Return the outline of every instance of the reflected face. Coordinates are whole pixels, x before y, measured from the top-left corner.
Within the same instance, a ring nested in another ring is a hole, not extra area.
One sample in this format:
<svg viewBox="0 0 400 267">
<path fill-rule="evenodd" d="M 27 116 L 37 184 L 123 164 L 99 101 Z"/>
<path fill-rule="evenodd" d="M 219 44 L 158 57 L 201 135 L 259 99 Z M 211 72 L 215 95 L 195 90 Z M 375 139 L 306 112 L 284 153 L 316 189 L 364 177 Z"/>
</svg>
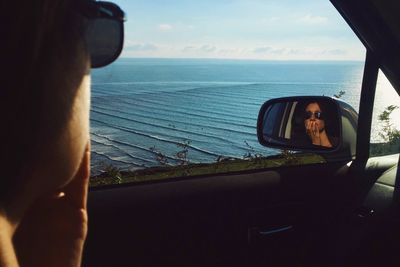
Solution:
<svg viewBox="0 0 400 267">
<path fill-rule="evenodd" d="M 317 117 L 318 117 L 316 113 L 320 112 L 322 114 L 321 108 L 317 102 L 312 103 L 308 104 L 305 110 L 305 114 L 310 114 L 309 118 L 307 115 L 304 121 L 304 125 L 307 130 L 307 125 L 314 124 L 318 127 L 319 131 L 322 131 L 325 127 L 325 123 L 323 119 L 322 118 L 318 119 Z"/>
</svg>

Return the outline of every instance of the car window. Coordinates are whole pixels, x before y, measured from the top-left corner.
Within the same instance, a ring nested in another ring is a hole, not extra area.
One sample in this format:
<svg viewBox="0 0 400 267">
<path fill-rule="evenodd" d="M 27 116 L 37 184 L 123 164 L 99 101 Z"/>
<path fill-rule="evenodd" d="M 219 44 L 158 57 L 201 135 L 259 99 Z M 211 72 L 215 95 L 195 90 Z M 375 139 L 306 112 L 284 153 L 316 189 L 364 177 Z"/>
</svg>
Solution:
<svg viewBox="0 0 400 267">
<path fill-rule="evenodd" d="M 370 156 L 377 156 L 393 154 L 400 152 L 400 97 L 382 71 L 380 70 L 378 74 L 373 114 L 372 128 L 370 142 Z"/>
<path fill-rule="evenodd" d="M 260 145 L 257 140 L 256 125 L 259 108 L 265 101 L 278 97 L 300 95 L 337 96 L 358 110 L 365 53 L 363 46 L 329 1 L 243 1 L 172 1 L 167 4 L 161 1 L 115 1 L 127 12 L 126 32 L 124 48 L 120 59 L 106 68 L 92 70 L 91 138 L 92 142 L 92 173 L 91 186 L 113 183 L 136 182 L 186 176 L 233 172 L 292 164 L 323 163 L 323 158 L 319 156 L 267 148 Z"/>
</svg>

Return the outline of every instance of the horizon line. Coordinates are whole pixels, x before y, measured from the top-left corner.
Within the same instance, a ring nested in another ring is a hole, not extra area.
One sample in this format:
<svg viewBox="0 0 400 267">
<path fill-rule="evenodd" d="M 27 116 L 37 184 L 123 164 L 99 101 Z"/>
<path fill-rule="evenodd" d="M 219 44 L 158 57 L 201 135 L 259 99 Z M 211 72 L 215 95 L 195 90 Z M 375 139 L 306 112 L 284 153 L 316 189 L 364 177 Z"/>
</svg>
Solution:
<svg viewBox="0 0 400 267">
<path fill-rule="evenodd" d="M 218 58 L 206 57 L 202 58 L 196 57 L 128 57 L 122 56 L 118 58 L 121 59 L 145 59 L 178 60 L 222 60 L 243 61 L 253 61 L 274 62 L 328 62 L 365 62 L 365 60 L 355 59 L 300 59 L 265 59 L 243 58 Z"/>
</svg>

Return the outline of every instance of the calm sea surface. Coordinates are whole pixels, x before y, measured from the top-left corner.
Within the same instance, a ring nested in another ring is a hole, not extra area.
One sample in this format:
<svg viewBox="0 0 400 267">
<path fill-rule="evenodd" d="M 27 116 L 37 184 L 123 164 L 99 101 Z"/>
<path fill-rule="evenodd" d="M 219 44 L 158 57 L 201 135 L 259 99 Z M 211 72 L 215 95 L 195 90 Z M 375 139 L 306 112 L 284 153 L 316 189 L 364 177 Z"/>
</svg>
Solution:
<svg viewBox="0 0 400 267">
<path fill-rule="evenodd" d="M 256 121 L 260 106 L 268 99 L 285 96 L 300 95 L 319 95 L 332 96 L 342 90 L 347 93 L 341 98 L 358 110 L 363 67 L 363 62 L 278 62 L 233 60 L 149 59 L 121 59 L 108 67 L 92 71 L 92 105 L 91 116 L 92 162 L 93 174 L 97 173 L 109 164 L 127 170 L 156 166 L 160 164 L 157 158 L 157 152 L 162 152 L 169 165 L 177 164 L 177 153 L 183 149 L 179 144 L 188 143 L 187 159 L 192 163 L 212 162 L 221 156 L 226 157 L 241 158 L 248 153 L 274 154 L 278 151 L 259 146 L 256 135 Z"/>
</svg>

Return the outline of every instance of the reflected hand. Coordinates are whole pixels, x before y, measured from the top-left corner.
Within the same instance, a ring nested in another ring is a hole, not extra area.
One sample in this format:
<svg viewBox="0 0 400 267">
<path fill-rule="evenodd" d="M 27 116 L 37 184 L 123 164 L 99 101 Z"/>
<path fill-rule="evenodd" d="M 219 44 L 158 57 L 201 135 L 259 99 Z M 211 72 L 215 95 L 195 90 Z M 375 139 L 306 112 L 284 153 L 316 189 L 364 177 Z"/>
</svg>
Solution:
<svg viewBox="0 0 400 267">
<path fill-rule="evenodd" d="M 21 266 L 57 266 L 61 267 L 66 266 L 80 266 L 84 242 L 87 234 L 87 213 L 86 206 L 88 187 L 90 172 L 90 148 L 88 144 L 78 171 L 73 179 L 70 183 L 56 193 L 41 197 L 29 208 L 16 231 L 14 240 L 16 253 Z"/>
<path fill-rule="evenodd" d="M 319 123 L 316 121 L 311 121 L 311 120 L 307 122 L 306 127 L 306 131 L 311 140 L 314 145 L 321 145 L 321 140 L 319 128 Z"/>
</svg>

